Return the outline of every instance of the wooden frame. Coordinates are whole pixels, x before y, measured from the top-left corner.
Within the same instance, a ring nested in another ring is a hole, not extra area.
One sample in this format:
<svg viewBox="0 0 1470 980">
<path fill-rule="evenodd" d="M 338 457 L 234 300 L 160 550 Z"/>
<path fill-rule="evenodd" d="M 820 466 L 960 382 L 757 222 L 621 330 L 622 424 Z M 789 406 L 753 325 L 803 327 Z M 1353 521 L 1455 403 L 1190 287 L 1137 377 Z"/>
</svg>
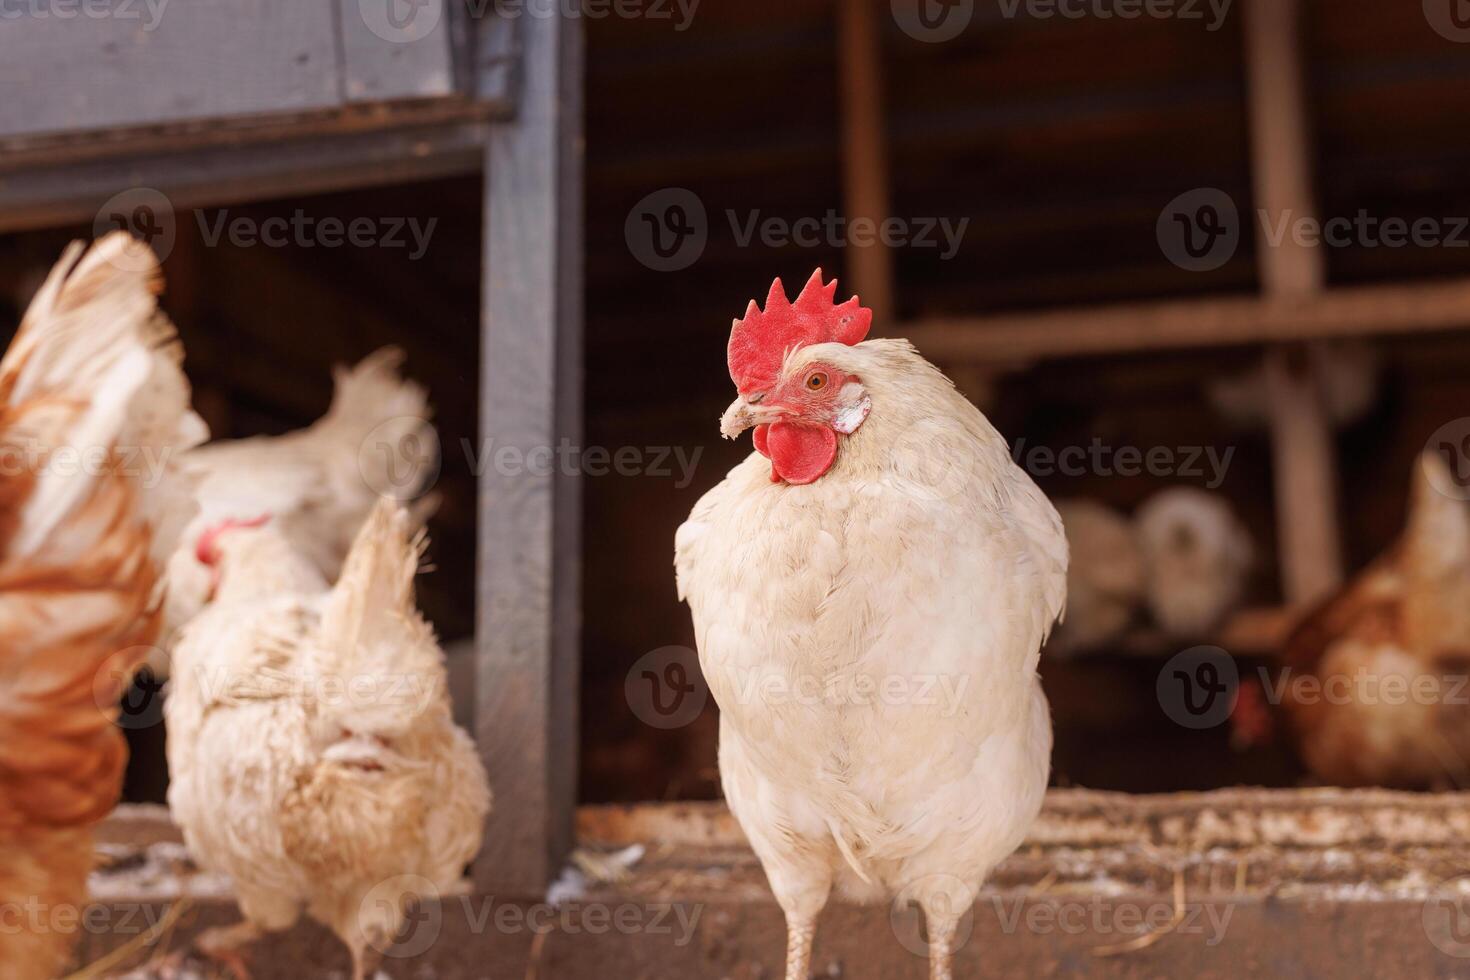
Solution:
<svg viewBox="0 0 1470 980">
<path fill-rule="evenodd" d="M 1302 609 L 1332 592 L 1343 579 L 1334 437 L 1314 359 L 1302 356 L 1304 347 L 1327 338 L 1470 329 L 1470 280 L 1337 289 L 1328 288 L 1323 252 L 1290 239 L 1273 244 L 1258 230 L 1261 294 L 1117 305 L 1093 309 L 1058 309 L 1022 314 L 917 320 L 894 325 L 889 332 L 905 337 L 958 376 L 1011 370 L 1045 358 L 1261 344 L 1268 389 L 1281 576 L 1288 608 Z M 1311 121 L 1302 62 L 1300 0 L 1246 0 L 1243 56 L 1247 66 L 1253 184 L 1258 206 L 1270 214 L 1316 215 L 1315 187 L 1310 165 Z M 849 212 L 864 213 L 886 198 L 880 94 L 863 73 L 867 65 L 881 62 L 877 44 L 868 32 L 860 0 L 839 8 L 839 67 L 844 104 L 844 136 L 849 162 L 845 189 Z M 857 251 L 853 259 L 860 288 L 872 290 L 891 306 L 893 289 L 884 272 L 892 266 L 877 247 Z"/>
<path fill-rule="evenodd" d="M 476 730 L 499 804 L 512 817 L 493 821 L 476 872 L 476 884 L 488 893 L 539 894 L 555 876 L 572 844 L 575 808 L 580 599 L 580 487 L 577 478 L 562 473 L 501 475 L 489 470 L 480 477 L 479 683 Z M 487 150 L 481 433 L 488 445 L 530 448 L 579 443 L 581 426 L 580 77 L 582 43 L 578 18 L 531 18 L 523 35 L 524 87 L 520 118 L 493 129 Z"/>
<path fill-rule="evenodd" d="M 33 91 L 76 92 L 66 75 L 100 58 L 116 73 L 167 74 L 93 97 L 95 102 L 13 100 L 0 113 L 0 232 L 92 222 L 101 203 L 126 188 L 151 187 L 182 209 L 484 171 L 481 438 L 526 448 L 579 438 L 581 349 L 581 18 L 488 15 L 472 21 L 453 0 L 426 0 L 439 19 L 424 37 L 394 44 L 363 26 L 358 0 L 292 6 L 283 0 L 215 0 L 163 21 L 152 38 L 117 20 L 31 20 L 26 45 L 16 43 L 20 21 L 0 20 L 0 36 L 12 41 L 0 77 Z M 494 893 L 540 897 L 571 847 L 575 815 L 580 499 L 576 476 L 504 476 L 483 474 L 479 524 L 477 736 L 497 796 L 475 880 Z M 160 48 L 190 52 L 184 65 L 223 59 L 206 79 L 177 72 L 157 55 Z M 270 15 L 288 6 L 295 12 L 281 27 Z"/>
</svg>

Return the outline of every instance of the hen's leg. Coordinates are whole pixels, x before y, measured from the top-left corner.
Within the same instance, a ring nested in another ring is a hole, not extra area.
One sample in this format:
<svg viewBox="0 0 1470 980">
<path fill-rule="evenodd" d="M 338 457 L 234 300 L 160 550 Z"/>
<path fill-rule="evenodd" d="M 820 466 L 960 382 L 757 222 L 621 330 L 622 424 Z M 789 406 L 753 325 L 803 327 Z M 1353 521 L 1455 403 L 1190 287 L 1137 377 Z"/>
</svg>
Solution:
<svg viewBox="0 0 1470 980">
<path fill-rule="evenodd" d="M 958 929 L 958 917 L 926 913 L 926 923 L 929 941 L 930 980 L 953 980 L 952 963 L 955 937 Z"/>
<path fill-rule="evenodd" d="M 193 946 L 206 957 L 228 968 L 238 980 L 251 980 L 243 948 L 261 937 L 263 932 L 248 919 L 231 926 L 211 928 L 199 934 Z"/>
<path fill-rule="evenodd" d="M 815 930 L 815 916 L 802 921 L 788 915 L 787 920 L 788 941 L 787 946 L 785 980 L 810 980 L 810 966 Z"/>
<path fill-rule="evenodd" d="M 931 876 L 924 881 L 917 897 L 923 911 L 928 939 L 931 980 L 953 980 L 952 960 L 957 948 L 956 939 L 962 919 L 973 903 L 976 892 L 970 885 L 958 878 L 943 874 Z"/>
</svg>

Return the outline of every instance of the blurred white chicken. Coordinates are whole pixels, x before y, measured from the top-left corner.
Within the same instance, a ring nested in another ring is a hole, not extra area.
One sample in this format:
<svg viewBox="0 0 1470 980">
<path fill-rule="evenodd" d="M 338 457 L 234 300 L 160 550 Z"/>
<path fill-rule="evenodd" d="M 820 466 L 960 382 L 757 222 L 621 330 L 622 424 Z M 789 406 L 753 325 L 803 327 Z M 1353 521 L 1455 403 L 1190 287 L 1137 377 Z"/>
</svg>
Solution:
<svg viewBox="0 0 1470 980">
<path fill-rule="evenodd" d="M 1135 514 L 1137 538 L 1147 572 L 1147 600 L 1155 623 L 1174 638 L 1193 639 L 1208 636 L 1241 601 L 1255 554 L 1250 536 L 1223 496 L 1188 487 L 1174 487 L 1155 494 Z"/>
<path fill-rule="evenodd" d="M 118 698 L 159 632 L 163 563 L 194 510 L 191 483 L 177 467 L 183 452 L 208 436 L 203 423 L 189 408 L 189 387 L 181 368 L 182 351 L 172 326 L 156 308 L 161 272 L 150 248 L 120 232 L 99 240 L 84 256 L 81 243 L 71 245 L 38 291 L 0 365 L 0 667 L 5 696 L 0 699 L 0 908 L 14 913 L 0 933 L 0 975 L 9 980 L 42 980 L 58 974 L 80 929 L 58 926 L 57 914 L 84 908 L 86 878 L 93 860 L 90 827 L 115 806 L 121 787 L 128 749 L 116 722 Z M 51 928 L 16 928 L 28 909 L 50 914 Z"/>
<path fill-rule="evenodd" d="M 691 608 L 702 668 L 721 710 L 719 763 L 728 803 L 759 857 L 788 924 L 787 979 L 807 980 L 816 921 L 833 887 L 860 901 L 917 902 L 927 919 L 932 978 L 949 980 L 957 926 L 992 868 L 1019 845 L 1042 803 L 1052 749 L 1049 711 L 1036 673 L 1039 649 L 1065 601 L 1067 546 L 1058 515 L 987 420 L 904 340 L 864 340 L 872 315 L 854 299 L 839 305 L 818 270 L 793 304 L 776 280 L 762 311 L 754 302 L 732 330 L 727 358 L 739 395 L 721 421 L 730 438 L 753 425 L 756 450 L 698 503 L 676 537 L 677 587 Z"/>
<path fill-rule="evenodd" d="M 351 548 L 338 583 L 330 589 L 315 564 L 270 522 L 253 527 L 231 522 L 210 529 L 199 539 L 200 558 L 219 572 L 216 598 L 181 633 L 174 655 L 174 675 L 165 707 L 171 777 L 169 802 L 192 856 L 203 866 L 232 876 L 244 922 L 208 932 L 196 944 L 202 952 L 240 967 L 239 948 L 264 933 L 289 928 L 303 911 L 327 925 L 351 950 L 355 980 L 362 980 L 397 933 L 409 902 L 453 887 L 478 849 L 490 799 L 486 777 L 471 739 L 451 719 L 443 655 L 414 603 L 413 582 L 424 545 L 408 514 L 392 501 L 379 501 Z"/>
<path fill-rule="evenodd" d="M 1121 636 L 1145 603 L 1146 577 L 1143 557 L 1132 521 L 1097 501 L 1078 498 L 1055 502 L 1065 529 L 1070 551 L 1067 585 L 1067 616 L 1049 638 L 1046 648 L 1047 655 L 1067 656 L 1102 647 Z"/>
<path fill-rule="evenodd" d="M 196 544 L 200 533 L 227 520 L 244 521 L 268 515 L 274 528 L 329 581 L 336 578 L 347 550 L 380 495 L 412 500 L 437 473 L 438 443 L 431 425 L 426 390 L 398 375 L 404 352 L 392 347 L 378 350 L 351 369 L 334 370 L 336 389 L 329 411 L 309 428 L 281 436 L 218 441 L 189 452 L 186 463 L 200 475 L 200 511 L 169 563 L 169 589 L 165 633 L 166 643 L 207 604 L 215 575 L 198 560 Z M 154 662 L 155 672 L 166 676 L 168 665 Z"/>
</svg>

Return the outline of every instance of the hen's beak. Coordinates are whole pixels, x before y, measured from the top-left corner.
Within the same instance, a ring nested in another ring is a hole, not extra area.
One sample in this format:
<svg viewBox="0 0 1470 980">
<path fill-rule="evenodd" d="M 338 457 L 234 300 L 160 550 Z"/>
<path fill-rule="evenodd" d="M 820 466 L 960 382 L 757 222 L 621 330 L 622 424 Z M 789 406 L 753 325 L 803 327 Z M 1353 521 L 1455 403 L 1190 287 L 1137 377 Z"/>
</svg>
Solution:
<svg viewBox="0 0 1470 980">
<path fill-rule="evenodd" d="M 778 421 L 781 416 L 779 411 L 761 404 L 754 404 L 744 396 L 740 396 L 730 405 L 722 416 L 720 422 L 720 429 L 722 436 L 728 439 L 737 438 L 743 431 L 754 426 Z"/>
</svg>

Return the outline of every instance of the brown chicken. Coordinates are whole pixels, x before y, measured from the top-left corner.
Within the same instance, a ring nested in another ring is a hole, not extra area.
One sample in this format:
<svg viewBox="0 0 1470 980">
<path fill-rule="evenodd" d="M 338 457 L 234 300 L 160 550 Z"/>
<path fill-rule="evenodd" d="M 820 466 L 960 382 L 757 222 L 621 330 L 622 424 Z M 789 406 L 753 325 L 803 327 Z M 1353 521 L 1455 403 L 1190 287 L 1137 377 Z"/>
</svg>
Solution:
<svg viewBox="0 0 1470 980">
<path fill-rule="evenodd" d="M 117 699 L 156 636 L 161 606 L 160 571 L 177 535 L 194 513 L 190 483 L 177 472 L 172 457 L 204 439 L 204 424 L 189 409 L 189 391 L 174 330 L 156 308 L 159 268 L 149 248 L 119 232 L 100 241 L 83 256 L 81 243 L 71 245 L 37 294 L 0 366 L 0 670 L 7 696 L 0 700 L 0 899 L 14 928 L 0 929 L 0 975 L 9 980 L 53 977 L 67 960 L 81 903 L 92 858 L 90 827 L 116 803 L 128 753 L 115 720 Z"/>
<path fill-rule="evenodd" d="M 1470 507 L 1458 492 L 1445 461 L 1437 452 L 1426 452 L 1415 469 L 1406 530 L 1398 542 L 1334 597 L 1306 617 L 1287 640 L 1286 669 L 1274 683 L 1304 762 L 1318 779 L 1337 785 L 1377 785 L 1417 788 L 1470 785 L 1470 563 Z"/>
</svg>

